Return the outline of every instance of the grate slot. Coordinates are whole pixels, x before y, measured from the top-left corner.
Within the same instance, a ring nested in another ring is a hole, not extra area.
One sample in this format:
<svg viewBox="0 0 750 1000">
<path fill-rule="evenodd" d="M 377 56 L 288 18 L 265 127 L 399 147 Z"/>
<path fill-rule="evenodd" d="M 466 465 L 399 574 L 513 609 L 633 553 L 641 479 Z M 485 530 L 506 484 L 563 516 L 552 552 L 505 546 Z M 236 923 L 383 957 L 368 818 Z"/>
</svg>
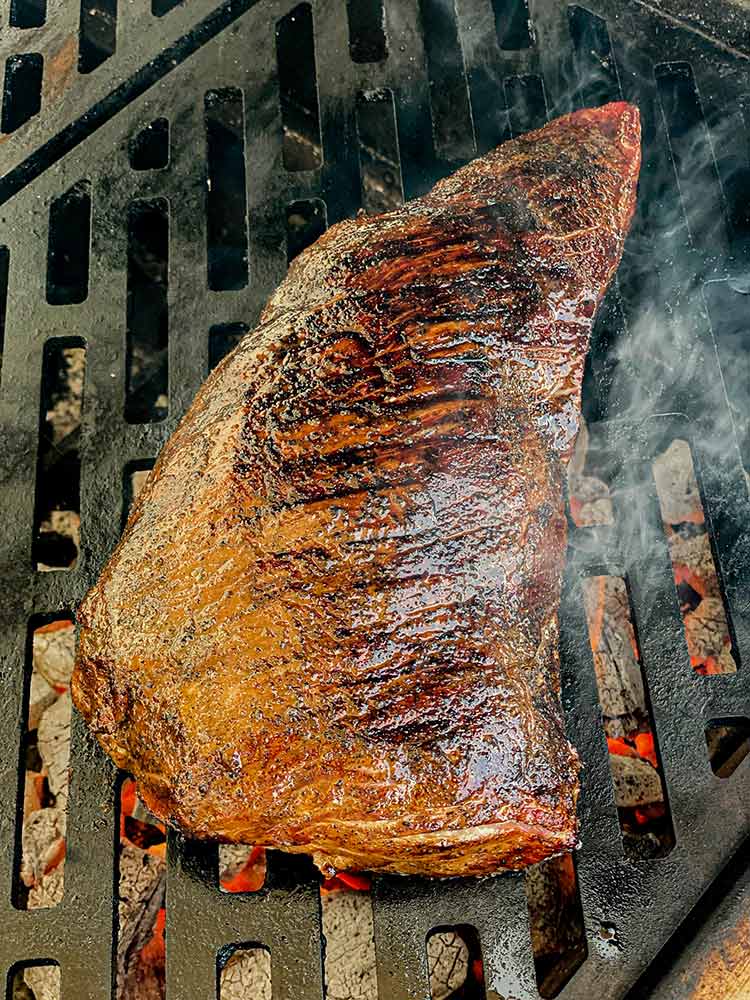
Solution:
<svg viewBox="0 0 750 1000">
<path fill-rule="evenodd" d="M 9 970 L 6 989 L 6 1000 L 52 1000 L 61 1000 L 61 974 L 59 964 L 53 960 L 30 963 L 18 963 Z"/>
<path fill-rule="evenodd" d="M 713 719 L 706 725 L 706 743 L 712 770 L 719 778 L 726 779 L 731 777 L 750 752 L 750 718 L 736 718 Z"/>
<path fill-rule="evenodd" d="M 676 437 L 655 459 L 652 466 L 664 529 L 667 539 L 692 668 L 699 674 L 722 674 L 737 672 L 736 653 L 731 636 L 731 631 L 723 599 L 690 446 L 687 441 Z"/>
<path fill-rule="evenodd" d="M 296 256 L 313 243 L 327 230 L 327 212 L 325 202 L 317 197 L 293 202 L 286 206 L 286 233 L 287 259 L 290 263 Z"/>
<path fill-rule="evenodd" d="M 138 796 L 136 782 L 129 776 L 121 775 L 116 820 L 118 828 L 117 876 L 118 896 L 116 1000 L 126 1000 L 140 994 L 163 995 L 163 986 L 166 875 L 166 857 L 165 828 L 146 808 Z"/>
<path fill-rule="evenodd" d="M 746 261 L 750 255 L 750 202 L 747 197 L 747 192 L 750 188 L 750 98 L 743 95 L 738 102 L 735 110 L 726 115 L 726 108 L 714 109 L 713 121 L 706 115 L 717 167 L 726 205 L 727 221 L 732 242 L 730 250 L 733 255 Z"/>
<path fill-rule="evenodd" d="M 381 213 L 395 209 L 403 203 L 404 198 L 394 101 L 392 91 L 388 89 L 383 91 L 359 93 L 357 99 L 356 112 L 359 158 L 363 208 L 369 213 Z"/>
<path fill-rule="evenodd" d="M 430 90 L 430 100 L 435 146 L 439 155 L 449 160 L 469 159 L 475 152 L 472 114 L 468 93 L 468 86 L 461 40 L 459 34 L 454 0 L 418 0 L 423 31 Z"/>
<path fill-rule="evenodd" d="M 722 380 L 730 411 L 731 426 L 724 428 L 725 440 L 730 442 L 736 437 L 744 469 L 750 471 L 750 411 L 747 405 L 747 388 L 750 383 L 750 352 L 748 348 L 747 294 L 743 279 L 725 281 L 708 282 L 704 287 L 704 293 L 722 374 Z"/>
<path fill-rule="evenodd" d="M 38 114 L 41 108 L 43 69 L 43 56 L 37 53 L 10 56 L 6 61 L 3 96 L 1 129 L 2 133 L 12 133 Z"/>
<path fill-rule="evenodd" d="M 619 289 L 615 282 L 609 289 L 598 311 L 591 336 L 591 347 L 586 360 L 582 398 L 583 417 L 586 421 L 592 423 L 605 420 L 609 413 L 627 412 L 629 397 L 623 401 L 619 398 L 624 391 L 630 392 L 630 383 L 627 373 L 627 363 L 621 354 L 627 335 Z"/>
<path fill-rule="evenodd" d="M 566 855 L 540 863 L 526 872 L 526 892 L 529 909 L 531 936 L 536 978 L 540 996 L 546 1000 L 559 994 L 588 956 L 585 928 L 574 855 Z"/>
<path fill-rule="evenodd" d="M 91 186 L 89 180 L 81 180 L 52 202 L 50 209 L 47 264 L 46 297 L 51 305 L 64 305 L 84 302 L 88 294 L 89 259 L 91 236 Z"/>
<path fill-rule="evenodd" d="M 272 1000 L 272 956 L 269 949 L 256 945 L 233 945 L 223 948 L 217 956 L 217 987 L 219 1000 L 231 1000 L 241 996 L 252 997 L 252 1000 Z"/>
<path fill-rule="evenodd" d="M 451 927 L 436 927 L 427 935 L 425 944 L 430 985 L 431 1000 L 442 1000 L 458 994 L 463 1000 L 486 1000 L 481 944 L 476 928 L 467 924 Z"/>
<path fill-rule="evenodd" d="M 324 953 L 325 997 L 347 997 L 356 995 L 359 1000 L 378 1000 L 376 976 L 376 958 L 374 941 L 371 881 L 366 875 L 339 872 L 337 876 L 325 880 L 320 888 L 321 913 Z"/>
<path fill-rule="evenodd" d="M 666 125 L 684 213 L 692 243 L 697 249 L 709 245 L 714 249 L 727 246 L 726 216 L 724 200 L 699 95 L 691 66 L 686 63 L 658 64 L 654 69 L 660 101 Z"/>
<path fill-rule="evenodd" d="M 41 27 L 46 22 L 46 0 L 12 0 L 10 7 L 10 16 L 9 20 L 10 26 L 23 29 Z"/>
<path fill-rule="evenodd" d="M 149 201 L 134 201 L 128 208 L 127 322 L 125 419 L 131 423 L 146 423 L 165 419 L 168 409 L 168 274 L 169 208 L 165 199 L 156 199 Z"/>
<path fill-rule="evenodd" d="M 511 51 L 516 51 L 528 48 L 533 44 L 529 11 L 528 0 L 492 0 L 498 42 L 502 50 Z"/>
<path fill-rule="evenodd" d="M 228 355 L 239 343 L 249 330 L 247 324 L 239 322 L 235 323 L 214 325 L 209 332 L 208 365 L 210 371 L 214 369 L 224 357 Z"/>
<path fill-rule="evenodd" d="M 668 856 L 674 846 L 675 839 L 664 779 L 656 743 L 656 733 L 641 664 L 641 658 L 626 581 L 621 578 L 610 576 L 593 576 L 584 581 L 583 594 L 600 702 L 625 856 L 633 860 Z"/>
<path fill-rule="evenodd" d="M 504 86 L 510 126 L 512 135 L 517 136 L 542 127 L 547 121 L 548 113 L 543 81 L 538 75 L 510 76 L 505 82 Z"/>
<path fill-rule="evenodd" d="M 86 361 L 86 352 L 80 339 L 56 338 L 46 342 L 43 353 L 39 445 L 37 460 L 33 554 L 36 570 L 72 569 L 78 558 L 80 521 L 80 436 Z"/>
<path fill-rule="evenodd" d="M 371 63 L 383 61 L 387 56 L 387 43 L 385 27 L 385 19 L 384 0 L 347 0 L 347 13 L 349 29 L 349 50 L 352 61 L 356 63 Z"/>
<path fill-rule="evenodd" d="M 613 55 L 610 34 L 606 21 L 585 8 L 571 4 L 568 9 L 569 26 L 575 57 L 578 79 L 578 88 L 582 106 L 595 106 L 622 99 L 618 73 Z"/>
<path fill-rule="evenodd" d="M 170 149 L 170 130 L 169 121 L 163 117 L 159 117 L 141 130 L 130 140 L 128 148 L 129 161 L 132 168 L 139 171 L 164 169 L 169 165 Z"/>
<path fill-rule="evenodd" d="M 19 815 L 21 820 L 17 836 L 19 864 L 16 869 L 13 890 L 13 903 L 16 908 L 24 910 L 53 908 L 63 901 L 70 749 L 71 703 L 69 687 L 75 651 L 75 627 L 69 616 L 48 617 L 31 622 L 24 696 L 25 722 L 20 751 Z"/>
<path fill-rule="evenodd" d="M 323 164 L 318 91 L 314 44 L 312 8 L 309 3 L 301 3 L 277 23 L 276 43 L 283 136 L 282 148 L 284 165 L 288 171 L 314 170 Z"/>
<path fill-rule="evenodd" d="M 117 30 L 117 0 L 81 0 L 79 28 L 79 46 L 78 67 L 80 73 L 87 74 L 94 71 L 111 57 L 116 52 Z"/>
<path fill-rule="evenodd" d="M 207 190 L 206 197 L 208 286 L 215 291 L 239 290 L 248 284 L 248 239 L 245 164 L 245 134 L 243 93 L 236 88 L 208 91 L 204 102 L 207 151 Z"/>
</svg>

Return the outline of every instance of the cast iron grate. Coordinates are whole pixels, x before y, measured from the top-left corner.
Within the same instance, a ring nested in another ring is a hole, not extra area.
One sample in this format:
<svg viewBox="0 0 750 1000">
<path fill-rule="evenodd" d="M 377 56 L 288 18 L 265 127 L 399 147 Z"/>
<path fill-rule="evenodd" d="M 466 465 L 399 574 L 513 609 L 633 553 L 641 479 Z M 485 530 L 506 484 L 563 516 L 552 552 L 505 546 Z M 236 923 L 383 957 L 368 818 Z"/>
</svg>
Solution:
<svg viewBox="0 0 750 1000">
<path fill-rule="evenodd" d="M 148 467 L 220 352 L 253 321 L 295 251 L 362 205 L 384 207 L 421 192 L 463 160 L 574 106 L 623 96 L 638 103 L 644 116 L 645 158 L 638 219 L 620 272 L 596 326 L 584 397 L 593 435 L 612 453 L 615 527 L 572 531 L 562 614 L 563 693 L 570 733 L 584 760 L 580 850 L 575 858 L 589 953 L 560 996 L 623 997 L 750 832 L 750 766 L 746 762 L 726 781 L 711 772 L 704 735 L 708 722 L 750 716 L 750 637 L 747 599 L 750 558 L 746 389 L 737 375 L 746 363 L 748 137 L 745 100 L 750 91 L 750 60 L 741 45 L 748 19 L 734 6 L 675 0 L 659 12 L 643 2 L 530 0 L 530 25 L 522 0 L 315 0 L 313 4 L 274 0 L 192 0 L 191 4 L 16 3 L 5 28 L 0 247 L 0 489 L 4 526 L 0 810 L 0 963 L 59 961 L 64 998 L 112 996 L 117 774 L 74 719 L 64 899 L 55 909 L 30 912 L 13 907 L 18 848 L 18 773 L 30 621 L 76 607 L 121 531 L 126 470 Z M 264 890 L 244 897 L 219 893 L 216 883 L 216 849 L 170 838 L 167 993 L 170 1000 L 216 996 L 217 956 L 230 944 L 270 947 L 274 997 L 323 997 L 318 879 L 307 861 L 272 855 Z M 581 579 L 601 572 L 627 578 L 677 844 L 667 858 L 624 860 L 580 590 Z M 508 875 L 479 882 L 376 878 L 374 912 L 380 994 L 388 1000 L 428 996 L 425 937 L 433 927 L 472 925 L 480 936 L 488 998 L 536 998 L 523 875 Z M 649 464 L 665 439 L 690 440 L 739 667 L 735 674 L 699 677 L 691 668 Z M 40 378 L 46 357 L 68 346 L 86 347 L 82 422 L 65 460 L 73 454 L 82 530 L 77 561 L 69 571 L 34 571 L 35 532 L 43 505 Z"/>
</svg>

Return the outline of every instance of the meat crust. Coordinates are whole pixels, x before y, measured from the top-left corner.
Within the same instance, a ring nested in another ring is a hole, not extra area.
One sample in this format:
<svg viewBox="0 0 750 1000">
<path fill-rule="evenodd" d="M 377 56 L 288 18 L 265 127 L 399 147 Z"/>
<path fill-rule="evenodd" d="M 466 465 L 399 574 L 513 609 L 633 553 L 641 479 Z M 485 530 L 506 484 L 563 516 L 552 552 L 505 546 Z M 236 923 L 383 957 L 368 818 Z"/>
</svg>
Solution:
<svg viewBox="0 0 750 1000">
<path fill-rule="evenodd" d="M 559 693 L 558 609 L 566 540 L 562 479 L 578 427 L 582 371 L 594 312 L 619 262 L 634 206 L 640 158 L 639 112 L 623 103 L 575 113 L 478 158 L 396 212 L 338 223 L 298 258 L 265 309 L 261 323 L 210 376 L 164 450 L 98 583 L 79 608 L 80 643 L 73 683 L 74 700 L 109 756 L 135 776 L 151 810 L 189 835 L 311 853 L 322 870 L 365 869 L 443 876 L 476 875 L 529 865 L 576 845 L 577 756 L 564 735 Z"/>
</svg>

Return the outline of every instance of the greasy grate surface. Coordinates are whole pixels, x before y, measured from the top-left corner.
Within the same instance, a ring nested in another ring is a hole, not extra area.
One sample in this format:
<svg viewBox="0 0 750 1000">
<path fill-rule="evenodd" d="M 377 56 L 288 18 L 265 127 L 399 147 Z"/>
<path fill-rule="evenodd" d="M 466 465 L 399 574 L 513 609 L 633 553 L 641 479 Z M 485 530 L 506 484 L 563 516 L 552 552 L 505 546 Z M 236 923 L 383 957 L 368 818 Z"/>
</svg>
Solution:
<svg viewBox="0 0 750 1000">
<path fill-rule="evenodd" d="M 311 8 L 284 0 L 193 0 L 180 5 L 99 1 L 87 7 L 79 45 L 79 3 L 49 0 L 41 26 L 38 6 L 3 4 L 4 86 L 0 156 L 0 291 L 0 498 L 4 539 L 0 804 L 0 972 L 19 961 L 57 960 L 66 999 L 112 996 L 115 772 L 74 719 L 64 901 L 55 909 L 26 913 L 11 906 L 17 837 L 18 745 L 24 721 L 23 687 L 29 620 L 74 607 L 94 580 L 121 529 L 124 471 L 153 460 L 207 372 L 210 344 L 251 323 L 286 269 L 288 249 L 366 205 L 417 195 L 457 163 L 572 106 L 623 96 L 638 103 L 644 116 L 645 156 L 639 215 L 622 268 L 597 325 L 584 395 L 593 436 L 612 452 L 616 526 L 572 532 L 562 617 L 564 696 L 570 734 L 584 761 L 578 874 L 589 953 L 562 997 L 623 997 L 750 832 L 750 767 L 746 761 L 728 781 L 713 776 L 703 734 L 710 719 L 750 716 L 750 506 L 744 470 L 746 398 L 731 394 L 737 357 L 741 360 L 749 225 L 742 198 L 750 173 L 746 111 L 750 62 L 740 46 L 749 24 L 735 5 L 672 3 L 660 14 L 648 3 L 596 0 L 579 7 L 553 0 L 531 2 L 531 34 L 516 1 L 387 0 L 383 28 L 378 3 L 315 0 Z M 318 881 L 307 861 L 272 856 L 265 890 L 249 897 L 217 891 L 215 849 L 174 839 L 169 848 L 167 993 L 171 1000 L 215 997 L 217 951 L 233 942 L 271 948 L 274 999 L 323 997 Z M 666 859 L 624 861 L 580 588 L 581 578 L 601 572 L 627 578 L 677 843 Z M 433 927 L 470 924 L 480 933 L 488 997 L 536 998 L 523 877 L 512 874 L 476 883 L 377 878 L 373 895 L 380 993 L 387 1000 L 428 997 L 425 936 Z M 690 440 L 740 666 L 736 674 L 699 677 L 691 668 L 656 496 L 647 468 L 665 439 Z M 80 445 L 81 548 L 74 569 L 35 573 L 32 552 L 43 466 L 37 459 L 45 343 L 87 348 Z M 728 327 L 741 352 L 725 359 L 723 332 Z M 28 27 L 13 23 L 25 8 Z M 150 373 L 143 357 L 160 359 Z"/>
</svg>

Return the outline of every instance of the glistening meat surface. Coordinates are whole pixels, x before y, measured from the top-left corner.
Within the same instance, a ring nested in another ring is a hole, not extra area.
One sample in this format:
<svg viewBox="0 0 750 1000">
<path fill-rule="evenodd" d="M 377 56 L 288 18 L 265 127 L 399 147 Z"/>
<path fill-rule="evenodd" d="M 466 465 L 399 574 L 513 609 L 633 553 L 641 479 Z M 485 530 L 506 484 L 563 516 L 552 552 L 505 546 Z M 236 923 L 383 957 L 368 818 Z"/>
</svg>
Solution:
<svg viewBox="0 0 750 1000">
<path fill-rule="evenodd" d="M 322 869 L 370 869 L 444 876 L 477 874 L 525 866 L 576 844 L 577 756 L 565 738 L 559 701 L 558 606 L 566 543 L 562 480 L 578 425 L 583 365 L 594 311 L 620 260 L 635 201 L 640 155 L 639 113 L 623 103 L 574 113 L 477 159 L 395 213 L 337 224 L 295 261 L 255 330 L 211 375 L 161 455 L 114 555 L 80 609 L 81 635 L 73 686 L 75 702 L 112 759 L 135 775 L 150 809 L 188 834 L 312 853 Z"/>
</svg>

